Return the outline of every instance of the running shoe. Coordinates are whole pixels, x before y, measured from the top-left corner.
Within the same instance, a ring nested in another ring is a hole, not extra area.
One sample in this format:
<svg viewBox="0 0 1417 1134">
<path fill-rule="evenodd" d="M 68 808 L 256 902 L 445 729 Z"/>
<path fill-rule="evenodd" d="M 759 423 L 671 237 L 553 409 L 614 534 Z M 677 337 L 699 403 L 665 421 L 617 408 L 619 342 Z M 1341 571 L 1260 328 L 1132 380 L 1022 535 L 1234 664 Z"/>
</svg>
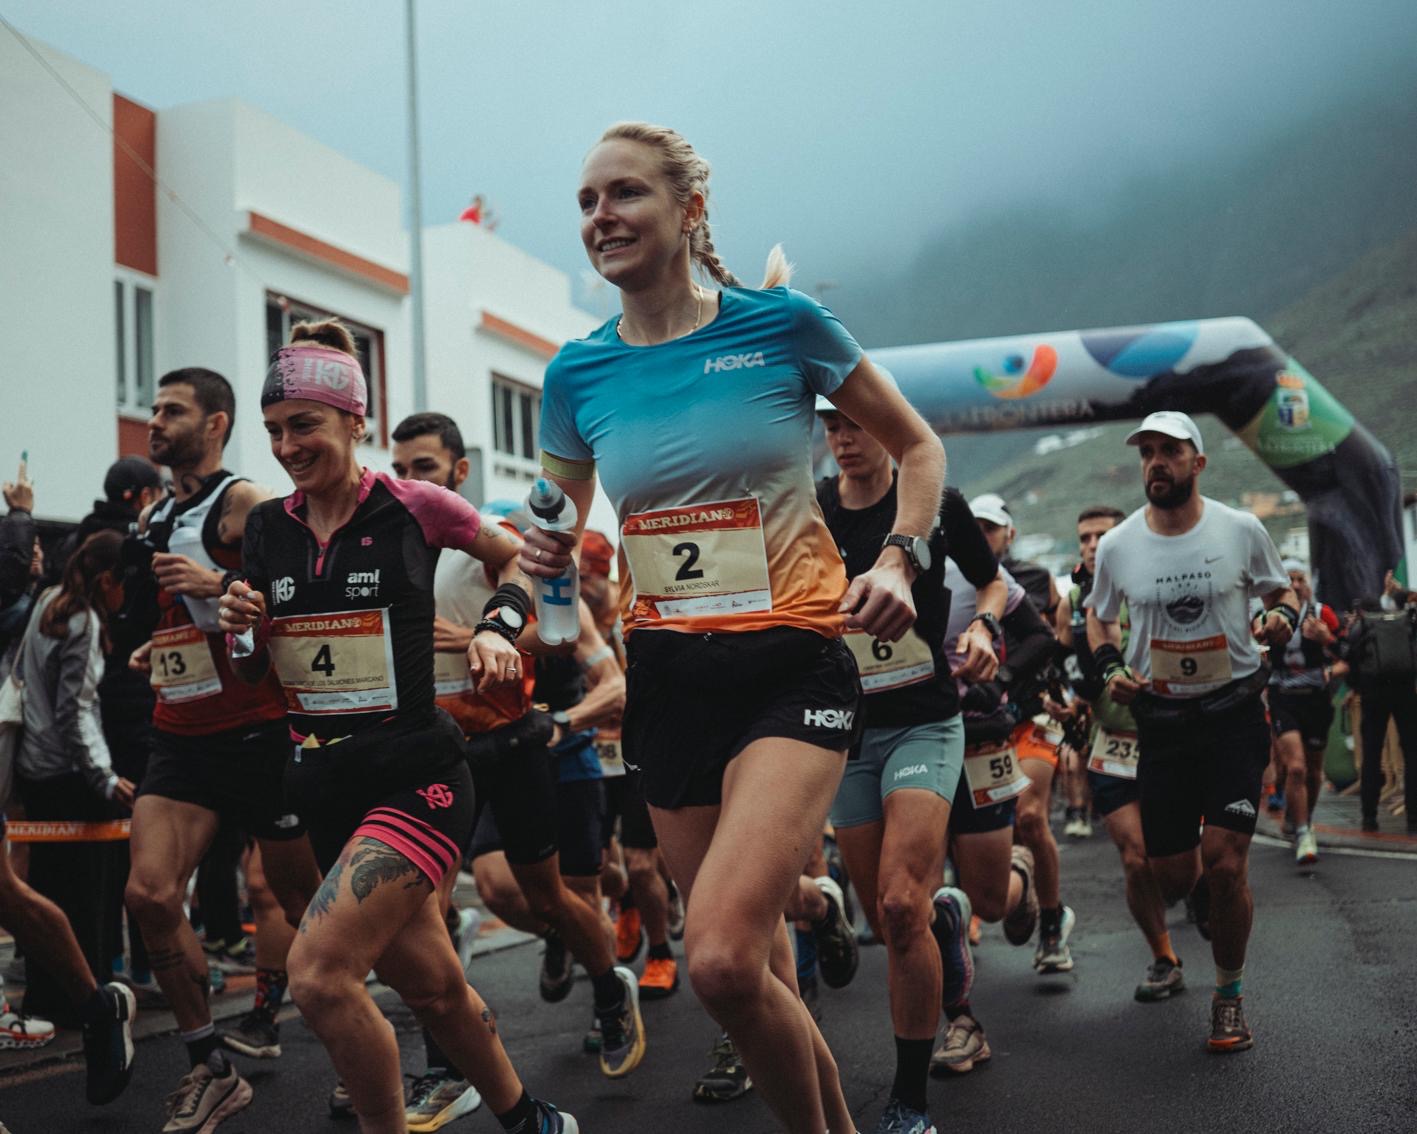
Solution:
<svg viewBox="0 0 1417 1134">
<path fill-rule="evenodd" d="M 248 1106 L 252 1098 L 252 1088 L 221 1051 L 214 1051 L 204 1063 L 196 1066 L 183 1078 L 177 1090 L 168 1096 L 166 1102 L 168 1120 L 161 1134 L 209 1134 L 226 1118 Z"/>
<path fill-rule="evenodd" d="M 988 1061 L 992 1055 L 982 1026 L 969 1015 L 965 1014 L 947 1022 L 945 1033 L 940 1045 L 932 1055 L 930 1064 L 931 1074 L 937 1077 L 950 1073 L 967 1073 L 977 1065 Z"/>
<path fill-rule="evenodd" d="M 891 1097 L 877 1125 L 875 1134 L 936 1134 L 936 1129 L 928 1115 L 911 1109 L 897 1099 Z"/>
<path fill-rule="evenodd" d="M 1308 829 L 1297 837 L 1294 848 L 1296 866 L 1307 866 L 1315 864 L 1319 859 L 1317 839 L 1312 830 Z"/>
<path fill-rule="evenodd" d="M 849 876 L 836 839 L 831 835 L 823 835 L 823 857 L 826 863 L 828 874 L 838 885 L 843 895 L 842 909 L 848 924 L 855 925 L 856 915 Z"/>
<path fill-rule="evenodd" d="M 1362 815 L 1360 822 L 1360 829 L 1362 833 L 1375 833 L 1379 832 L 1379 823 L 1376 815 Z M 7 968 L 5 978 L 7 981 L 11 979 Z"/>
<path fill-rule="evenodd" d="M 646 962 L 643 973 L 639 980 L 640 995 L 642 1000 L 654 1000 L 667 998 L 679 988 L 679 979 L 677 963 L 673 958 L 663 958 L 649 957 Z"/>
<path fill-rule="evenodd" d="M 1215 995 L 1212 1000 L 1211 1015 L 1211 1029 L 1207 1044 L 1209 1050 L 1216 1053 L 1226 1053 L 1247 1050 L 1253 1046 L 1253 1037 L 1244 1017 L 1242 1003 L 1243 997 L 1228 998 Z"/>
<path fill-rule="evenodd" d="M 641 913 L 636 906 L 622 907 L 615 922 L 615 948 L 617 962 L 628 965 L 637 959 L 643 945 L 644 937 Z"/>
<path fill-rule="evenodd" d="M 482 1104 L 482 1098 L 476 1089 L 454 1072 L 438 1069 L 417 1078 L 411 1086 L 406 1108 L 407 1129 L 414 1134 L 437 1130 L 461 1116 L 475 1111 Z"/>
<path fill-rule="evenodd" d="M 209 961 L 226 974 L 248 974 L 256 972 L 255 947 L 250 938 L 244 936 L 229 945 L 223 939 L 203 943 L 203 950 Z"/>
<path fill-rule="evenodd" d="M 233 1051 L 251 1058 L 273 1059 L 280 1056 L 280 1026 L 274 1010 L 265 1006 L 253 1008 L 240 1018 L 234 1028 L 221 1030 L 221 1040 L 224 1046 Z"/>
<path fill-rule="evenodd" d="M 226 974 L 217 962 L 209 959 L 207 963 L 208 973 L 208 986 L 211 994 L 221 994 L 227 989 Z"/>
<path fill-rule="evenodd" d="M 798 974 L 799 996 L 814 1021 L 820 1024 L 822 1019 L 820 985 L 816 974 L 804 977 Z"/>
<path fill-rule="evenodd" d="M 606 1077 L 617 1078 L 627 1075 L 636 1068 L 643 1058 L 646 1048 L 646 1038 L 639 1006 L 639 987 L 633 972 L 626 968 L 617 966 L 614 971 L 624 987 L 624 1007 L 616 1017 L 600 1019 L 603 1036 L 599 1062 L 601 1071 Z"/>
<path fill-rule="evenodd" d="M 0 998 L 0 1049 L 38 1049 L 52 1042 L 56 1033 L 55 1024 L 37 1017 L 27 1017 L 11 1009 L 8 1003 Z"/>
<path fill-rule="evenodd" d="M 973 957 L 968 938 L 968 929 L 972 916 L 972 905 L 966 893 L 957 887 L 942 887 L 933 897 L 935 921 L 931 928 L 941 955 L 943 971 L 942 1006 L 947 1008 L 967 1000 L 971 991 L 974 975 Z"/>
<path fill-rule="evenodd" d="M 541 998 L 548 1002 L 559 1002 L 569 994 L 573 985 L 573 960 L 556 930 L 548 930 L 544 937 L 545 945 L 540 970 L 539 987 Z"/>
<path fill-rule="evenodd" d="M 723 1032 L 711 1051 L 712 1066 L 696 1083 L 693 1090 L 693 1099 L 702 1102 L 725 1102 L 740 1098 L 752 1089 L 752 1082 L 732 1040 Z"/>
<path fill-rule="evenodd" d="M 1036 971 L 1041 975 L 1064 973 L 1071 971 L 1074 965 L 1068 942 L 1076 920 L 1075 912 L 1065 904 L 1056 932 L 1041 933 L 1033 964 Z"/>
<path fill-rule="evenodd" d="M 851 982 L 859 966 L 859 950 L 852 926 L 846 915 L 842 889 L 830 875 L 812 879 L 827 900 L 828 912 L 821 921 L 812 923 L 812 933 L 817 943 L 819 972 L 823 981 L 831 988 L 843 988 Z"/>
<path fill-rule="evenodd" d="M 1266 800 L 1266 806 L 1269 811 L 1273 813 L 1280 813 L 1285 810 L 1286 802 L 1284 793 L 1281 791 L 1271 791 Z"/>
<path fill-rule="evenodd" d="M 1211 931 L 1210 922 L 1211 906 L 1208 882 L 1203 873 L 1186 899 L 1186 907 L 1187 919 L 1194 924 L 1200 936 L 1207 941 L 1211 941 Z"/>
<path fill-rule="evenodd" d="M 1066 819 L 1064 827 L 1064 833 L 1066 837 L 1074 839 L 1086 839 L 1092 837 L 1092 827 L 1084 810 L 1076 808 L 1069 808 L 1066 813 Z"/>
<path fill-rule="evenodd" d="M 122 984 L 111 982 L 99 990 L 108 1008 L 100 1018 L 85 1024 L 82 1029 L 84 1057 L 86 1064 L 86 1097 L 91 1104 L 102 1105 L 115 1100 L 127 1088 L 135 1055 L 132 1022 L 136 1014 L 136 1000 L 133 992 Z"/>
<path fill-rule="evenodd" d="M 1017 946 L 1028 944 L 1032 937 L 1039 918 L 1039 905 L 1034 880 L 1034 858 L 1030 849 L 1017 844 L 1011 851 L 1011 868 L 1021 875 L 1023 886 L 1022 895 L 1014 909 L 1005 915 L 1002 925 L 1006 941 Z"/>
<path fill-rule="evenodd" d="M 337 1081 L 328 1098 L 328 1106 L 331 1116 L 335 1118 L 354 1118 L 354 1110 L 353 1103 L 342 1079 Z"/>
<path fill-rule="evenodd" d="M 1139 1002 L 1154 1002 L 1166 999 L 1175 994 L 1182 992 L 1185 987 L 1180 959 L 1173 962 L 1169 957 L 1155 958 L 1148 967 L 1143 980 L 1135 989 L 1134 998 Z"/>
<path fill-rule="evenodd" d="M 576 1119 L 569 1113 L 561 1112 L 550 1104 L 540 1100 L 533 1100 L 536 1108 L 537 1125 L 535 1134 L 579 1134 L 580 1128 Z"/>
<path fill-rule="evenodd" d="M 675 941 L 681 941 L 684 937 L 686 913 L 682 896 L 676 885 L 671 880 L 668 884 L 669 897 L 668 910 L 668 932 L 671 939 Z"/>
</svg>

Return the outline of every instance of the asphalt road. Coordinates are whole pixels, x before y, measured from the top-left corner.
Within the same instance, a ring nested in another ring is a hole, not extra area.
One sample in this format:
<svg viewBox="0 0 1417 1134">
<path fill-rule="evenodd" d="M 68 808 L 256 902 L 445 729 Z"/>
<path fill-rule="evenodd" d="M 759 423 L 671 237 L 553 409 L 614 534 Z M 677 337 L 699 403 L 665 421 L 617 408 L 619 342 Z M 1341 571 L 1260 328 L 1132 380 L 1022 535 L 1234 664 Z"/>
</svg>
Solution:
<svg viewBox="0 0 1417 1134">
<path fill-rule="evenodd" d="M 974 1003 L 994 1050 L 993 1061 L 970 1074 L 930 1085 L 930 1106 L 939 1129 L 1058 1134 L 1075 1131 L 1417 1131 L 1417 860 L 1330 853 L 1307 877 L 1295 872 L 1287 849 L 1256 845 L 1251 863 L 1258 911 L 1246 977 L 1247 1010 L 1257 1043 L 1249 1053 L 1218 1057 L 1204 1051 L 1211 969 L 1207 947 L 1177 912 L 1171 928 L 1193 988 L 1181 997 L 1154 1006 L 1133 1003 L 1132 990 L 1148 958 L 1125 909 L 1116 854 L 1101 836 L 1064 850 L 1064 897 L 1078 912 L 1074 974 L 1044 980 L 1032 974 L 1030 949 L 1011 949 L 993 928 L 980 948 Z M 544 1005 L 536 995 L 537 946 L 491 954 L 474 961 L 474 980 L 498 1011 L 503 1036 L 529 1088 L 576 1114 L 586 1131 L 769 1132 L 776 1126 L 757 1097 L 713 1107 L 690 1101 L 691 1084 L 704 1067 L 715 1029 L 687 992 L 645 1008 L 650 1047 L 646 1062 L 629 1080 L 605 1081 L 579 1046 L 590 1017 L 590 993 L 584 981 L 562 1005 Z M 82 1102 L 82 1067 L 71 1060 L 0 1078 L 0 1117 L 14 1134 L 159 1131 L 164 1121 L 162 1101 L 186 1068 L 180 1043 L 171 1035 L 142 1041 L 134 1084 L 116 1104 L 97 1110 Z M 881 947 L 864 948 L 860 973 L 848 990 L 824 993 L 824 1030 L 841 1064 L 849 1098 L 861 1130 L 873 1131 L 894 1070 Z M 297 1019 L 284 1024 L 282 1059 L 241 1063 L 257 1092 L 252 1107 L 222 1125 L 221 1134 L 355 1131 L 327 1117 L 325 1099 L 334 1077 L 317 1042 Z M 403 1039 L 405 1070 L 416 1073 L 421 1052 L 412 1019 L 391 995 L 382 998 Z M 496 1132 L 496 1121 L 483 1110 L 444 1129 Z"/>
</svg>

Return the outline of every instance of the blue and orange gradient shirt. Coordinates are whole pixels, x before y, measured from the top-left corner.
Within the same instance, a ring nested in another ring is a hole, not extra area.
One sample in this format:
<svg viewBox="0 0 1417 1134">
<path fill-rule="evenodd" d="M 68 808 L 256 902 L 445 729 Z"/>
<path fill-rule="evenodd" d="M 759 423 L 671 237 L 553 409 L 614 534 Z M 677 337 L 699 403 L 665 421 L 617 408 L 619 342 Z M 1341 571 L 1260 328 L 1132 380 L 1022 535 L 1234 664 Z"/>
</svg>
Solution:
<svg viewBox="0 0 1417 1134">
<path fill-rule="evenodd" d="M 543 465 L 556 475 L 587 480 L 597 471 L 616 510 L 631 580 L 624 589 L 626 633 L 650 627 L 688 632 L 738 632 L 793 626 L 836 638 L 843 630 L 837 607 L 847 584 L 844 567 L 817 503 L 810 462 L 815 397 L 833 393 L 863 358 L 861 348 L 829 310 L 802 293 L 784 287 L 763 290 L 724 288 L 718 318 L 683 338 L 639 348 L 619 339 L 614 318 L 583 339 L 566 344 L 549 366 L 544 383 L 540 438 Z"/>
</svg>

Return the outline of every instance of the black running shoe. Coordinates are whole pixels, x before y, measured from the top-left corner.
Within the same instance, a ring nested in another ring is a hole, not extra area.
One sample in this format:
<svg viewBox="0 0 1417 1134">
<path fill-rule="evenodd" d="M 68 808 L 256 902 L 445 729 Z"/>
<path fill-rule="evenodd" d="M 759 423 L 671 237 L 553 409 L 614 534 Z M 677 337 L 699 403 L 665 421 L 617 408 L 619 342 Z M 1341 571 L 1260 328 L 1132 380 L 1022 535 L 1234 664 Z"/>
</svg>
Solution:
<svg viewBox="0 0 1417 1134">
<path fill-rule="evenodd" d="M 740 1098 L 752 1089 L 752 1082 L 733 1042 L 726 1033 L 722 1033 L 711 1053 L 713 1065 L 696 1083 L 693 1090 L 693 1099 L 702 1102 L 724 1102 Z"/>
<path fill-rule="evenodd" d="M 553 930 L 547 932 L 544 938 L 545 944 L 540 973 L 539 988 L 542 999 L 548 1002 L 559 1002 L 569 994 L 573 985 L 573 959 L 558 934 Z"/>
<path fill-rule="evenodd" d="M 226 1048 L 251 1058 L 277 1058 L 281 1054 L 279 1024 L 272 1009 L 264 1007 L 254 1007 L 243 1016 L 233 1028 L 221 1030 L 221 1041 Z"/>
<path fill-rule="evenodd" d="M 85 1024 L 82 1029 L 84 1058 L 87 1066 L 86 1097 L 91 1104 L 102 1105 L 111 1102 L 124 1092 L 129 1082 L 135 1053 L 132 1032 L 132 1022 L 136 1014 L 136 1000 L 132 991 L 124 985 L 113 981 L 99 990 L 108 1008 L 99 1019 Z"/>
<path fill-rule="evenodd" d="M 812 932 L 817 944 L 819 970 L 823 981 L 831 988 L 843 988 L 851 982 L 859 966 L 859 949 L 852 926 L 846 918 L 844 900 L 841 887 L 827 875 L 813 880 L 826 899 L 828 911 L 822 921 L 812 924 Z"/>
</svg>

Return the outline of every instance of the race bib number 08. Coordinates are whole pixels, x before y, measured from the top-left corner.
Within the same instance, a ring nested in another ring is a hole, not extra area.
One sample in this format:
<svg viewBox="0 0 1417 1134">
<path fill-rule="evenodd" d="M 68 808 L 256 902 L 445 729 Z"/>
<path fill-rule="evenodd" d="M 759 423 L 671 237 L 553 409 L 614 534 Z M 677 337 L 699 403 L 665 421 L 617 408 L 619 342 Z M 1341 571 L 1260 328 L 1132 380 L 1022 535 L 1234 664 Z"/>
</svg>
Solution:
<svg viewBox="0 0 1417 1134">
<path fill-rule="evenodd" d="M 221 692 L 222 684 L 206 635 L 194 624 L 155 631 L 152 640 L 150 683 L 163 703 L 176 704 L 209 697 Z"/>
<path fill-rule="evenodd" d="M 1217 688 L 1231 680 L 1232 674 L 1229 648 L 1224 634 L 1219 634 L 1206 638 L 1187 642 L 1152 638 L 1150 649 L 1150 665 L 1153 684 L 1160 693 L 1179 692 L 1195 695 Z"/>
<path fill-rule="evenodd" d="M 283 617 L 272 620 L 270 653 L 292 711 L 313 715 L 396 710 L 397 706 L 391 638 L 388 629 L 388 609 Z"/>
<path fill-rule="evenodd" d="M 1088 764 L 1088 770 L 1116 778 L 1131 780 L 1136 780 L 1139 755 L 1139 741 L 1136 733 L 1117 731 L 1100 728 L 1093 743 Z"/>
<path fill-rule="evenodd" d="M 967 746 L 965 751 L 964 770 L 974 809 L 983 809 L 1019 796 L 1028 789 L 1030 782 L 1020 765 L 1014 748 L 1004 740 L 996 743 Z"/>
<path fill-rule="evenodd" d="M 764 612 L 773 608 L 760 505 L 755 497 L 741 499 L 706 503 L 628 515 L 622 527 L 622 542 L 635 588 L 634 617 L 648 620 Z"/>
<path fill-rule="evenodd" d="M 924 681 L 934 676 L 935 670 L 933 657 L 927 643 L 915 631 L 908 631 L 904 638 L 894 643 L 883 642 L 862 631 L 852 630 L 845 635 L 845 641 L 855 658 L 863 691 L 868 694 L 890 690 Z"/>
</svg>

